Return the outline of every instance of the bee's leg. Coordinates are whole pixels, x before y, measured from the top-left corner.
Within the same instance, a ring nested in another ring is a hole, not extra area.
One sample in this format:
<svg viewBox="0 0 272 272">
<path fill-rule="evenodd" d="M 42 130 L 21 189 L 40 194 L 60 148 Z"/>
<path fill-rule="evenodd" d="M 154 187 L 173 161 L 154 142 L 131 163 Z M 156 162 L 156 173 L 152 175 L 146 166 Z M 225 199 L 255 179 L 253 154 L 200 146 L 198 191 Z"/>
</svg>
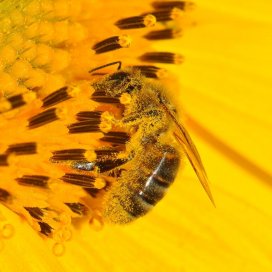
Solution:
<svg viewBox="0 0 272 272">
<path fill-rule="evenodd" d="M 106 174 L 113 170 L 118 169 L 133 158 L 133 156 L 132 152 L 128 153 L 126 151 L 118 152 L 114 152 L 110 149 L 106 150 L 101 149 L 100 151 L 99 149 L 95 151 L 96 153 L 96 159 L 92 161 L 78 161 L 73 163 L 72 166 L 75 169 L 83 171 L 94 171 L 100 174 L 104 173 Z"/>
</svg>

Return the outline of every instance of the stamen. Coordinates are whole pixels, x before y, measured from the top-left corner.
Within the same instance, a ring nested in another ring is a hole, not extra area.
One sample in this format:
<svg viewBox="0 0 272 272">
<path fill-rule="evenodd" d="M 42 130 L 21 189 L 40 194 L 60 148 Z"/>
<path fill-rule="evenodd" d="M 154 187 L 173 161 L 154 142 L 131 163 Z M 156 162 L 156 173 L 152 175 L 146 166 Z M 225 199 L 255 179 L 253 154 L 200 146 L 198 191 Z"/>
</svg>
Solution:
<svg viewBox="0 0 272 272">
<path fill-rule="evenodd" d="M 106 92 L 102 91 L 96 91 L 92 94 L 91 99 L 94 101 L 102 103 L 111 104 L 119 104 L 120 102 L 119 98 L 117 97 L 112 97 L 107 95 Z"/>
<path fill-rule="evenodd" d="M 156 17 L 157 22 L 165 22 L 175 20 L 179 18 L 183 15 L 183 11 L 181 9 L 174 7 L 175 8 L 165 10 L 161 10 L 152 12 L 149 12 Z"/>
<path fill-rule="evenodd" d="M 164 63 L 175 64 L 179 64 L 183 62 L 183 57 L 180 55 L 174 53 L 168 52 L 148 52 L 150 53 L 146 53 L 139 57 L 140 60 L 142 61 L 149 62 Z"/>
<path fill-rule="evenodd" d="M 109 132 L 104 134 L 104 137 L 100 138 L 100 140 L 105 142 L 109 142 L 113 144 L 126 144 L 127 140 L 128 142 L 130 138 L 128 134 L 124 132 Z"/>
<path fill-rule="evenodd" d="M 63 110 L 56 108 L 51 108 L 30 118 L 28 121 L 29 121 L 28 127 L 31 129 L 37 128 L 41 126 L 45 125 L 54 121 L 59 120 L 63 113 L 64 113 Z"/>
<path fill-rule="evenodd" d="M 0 202 L 8 202 L 11 198 L 11 194 L 7 191 L 3 189 L 0 188 Z"/>
<path fill-rule="evenodd" d="M 41 208 L 35 207 L 24 207 L 26 211 L 27 210 L 31 217 L 33 217 L 33 218 L 38 220 L 42 220 L 42 218 L 44 214 Z"/>
<path fill-rule="evenodd" d="M 70 134 L 83 133 L 91 133 L 100 132 L 100 128 L 99 125 L 101 121 L 100 122 L 100 117 L 99 119 L 91 121 L 82 121 L 74 123 L 68 126 L 69 132 Z"/>
<path fill-rule="evenodd" d="M 167 1 L 169 2 L 161 1 L 154 1 L 152 4 L 152 6 L 156 9 L 171 9 L 175 7 L 180 9 L 182 10 L 186 10 L 191 8 L 195 5 L 194 4 L 193 2 L 185 1 Z"/>
<path fill-rule="evenodd" d="M 156 23 L 156 17 L 151 14 L 147 14 L 149 15 L 140 16 L 136 16 L 122 19 L 118 20 L 115 24 L 118 28 L 123 29 L 133 29 L 138 28 L 151 27 L 155 25 Z"/>
<path fill-rule="evenodd" d="M 44 222 L 38 222 L 38 223 L 40 227 L 40 232 L 45 235 L 48 236 L 52 233 L 53 228 L 48 224 Z"/>
<path fill-rule="evenodd" d="M 73 212 L 77 214 L 83 216 L 81 215 L 86 215 L 88 211 L 88 208 L 84 205 L 83 204 L 78 202 L 79 203 L 65 203 L 65 205 L 67 205 L 71 210 Z"/>
<path fill-rule="evenodd" d="M 27 186 L 32 186 L 36 187 L 47 188 L 48 187 L 48 183 L 49 177 L 40 175 L 25 175 L 19 178 L 16 178 L 16 180 L 20 185 Z"/>
<path fill-rule="evenodd" d="M 10 110 L 18 108 L 32 101 L 36 98 L 36 94 L 34 92 L 30 91 L 30 92 L 22 94 L 12 96 L 6 99 L 2 99 L 2 100 L 0 103 L 0 112 L 4 112 Z"/>
<path fill-rule="evenodd" d="M 115 122 L 115 118 L 113 114 L 107 111 L 106 111 L 102 113 L 101 118 L 100 130 L 104 133 L 108 133 L 112 128 L 112 126 Z"/>
<path fill-rule="evenodd" d="M 104 180 L 106 179 L 100 178 L 96 178 L 94 183 L 94 187 L 98 189 L 103 189 L 107 184 L 108 183 Z"/>
<path fill-rule="evenodd" d="M 8 155 L 6 154 L 0 154 L 0 166 L 8 166 Z"/>
<path fill-rule="evenodd" d="M 75 134 L 73 133 L 82 133 L 95 132 L 99 132 L 100 130 L 101 118 L 102 112 L 96 111 L 91 112 L 87 111 L 83 111 L 85 112 L 80 112 L 76 115 L 78 122 L 68 125 L 69 133 Z"/>
<path fill-rule="evenodd" d="M 54 92 L 49 95 L 42 100 L 43 102 L 43 103 L 42 107 L 47 108 L 45 107 L 50 107 L 66 100 L 70 99 L 71 97 L 68 92 L 68 88 L 69 87 L 65 86 Z"/>
<path fill-rule="evenodd" d="M 79 186 L 86 188 L 92 188 L 94 187 L 93 183 L 95 179 L 94 177 L 88 175 L 76 174 L 71 173 L 67 173 L 62 177 L 60 178 L 62 181 Z"/>
<path fill-rule="evenodd" d="M 36 154 L 37 152 L 37 144 L 34 142 L 28 142 L 30 143 L 26 143 L 14 144 L 9 146 L 6 152 L 7 154 L 14 153 L 16 155 L 25 155 Z"/>
<path fill-rule="evenodd" d="M 147 40 L 158 40 L 171 39 L 179 37 L 182 35 L 182 31 L 181 30 L 173 29 L 166 29 L 162 30 L 152 31 L 148 33 L 144 36 Z"/>
<path fill-rule="evenodd" d="M 114 36 L 97 43 L 92 47 L 96 54 L 99 54 L 115 50 L 122 48 L 127 48 L 130 46 L 131 42 L 131 40 L 129 36 L 127 35 L 123 35 L 119 36 Z"/>
<path fill-rule="evenodd" d="M 132 68 L 139 69 L 144 76 L 149 78 L 153 78 L 160 79 L 167 77 L 167 71 L 164 69 L 160 68 L 156 66 L 148 65 L 134 65 L 136 66 L 132 66 Z"/>
<path fill-rule="evenodd" d="M 120 97 L 120 103 L 124 105 L 128 105 L 131 104 L 132 98 L 130 94 L 128 93 L 122 93 L 122 95 Z"/>
<path fill-rule="evenodd" d="M 95 120 L 101 117 L 102 111 L 84 111 L 77 113 L 77 115 L 76 116 L 78 121 L 80 121 Z"/>
<path fill-rule="evenodd" d="M 71 160 L 82 161 L 86 159 L 84 155 L 84 153 L 87 151 L 84 149 L 65 149 L 67 150 L 62 150 L 54 151 L 52 152 L 53 156 L 51 158 L 52 161 L 54 162 L 67 160 Z"/>
<path fill-rule="evenodd" d="M 17 108 L 25 104 L 25 102 L 23 98 L 23 94 L 18 94 L 20 95 L 11 96 L 13 97 L 8 98 L 8 100 L 10 103 L 10 107 L 13 109 Z"/>
<path fill-rule="evenodd" d="M 88 194 L 94 198 L 97 196 L 98 192 L 100 192 L 100 189 L 96 188 L 84 188 L 84 189 Z"/>
</svg>

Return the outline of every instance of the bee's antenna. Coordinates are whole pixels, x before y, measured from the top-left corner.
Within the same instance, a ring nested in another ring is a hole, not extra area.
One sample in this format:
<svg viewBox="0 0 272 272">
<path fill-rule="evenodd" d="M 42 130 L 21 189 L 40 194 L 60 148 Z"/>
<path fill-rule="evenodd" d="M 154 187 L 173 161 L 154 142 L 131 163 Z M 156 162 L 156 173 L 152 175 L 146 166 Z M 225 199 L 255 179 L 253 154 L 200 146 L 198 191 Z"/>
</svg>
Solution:
<svg viewBox="0 0 272 272">
<path fill-rule="evenodd" d="M 100 66 L 90 70 L 89 73 L 93 74 L 93 72 L 97 71 L 110 66 L 118 64 L 117 70 L 120 70 L 122 65 L 122 62 L 120 61 L 116 61 L 114 62 L 113 62 Z M 99 73 L 96 73 L 96 75 L 99 75 Z"/>
<path fill-rule="evenodd" d="M 208 181 L 207 175 L 199 154 L 190 136 L 185 128 L 182 124 L 178 122 L 176 118 L 166 105 L 161 101 L 162 106 L 168 115 L 169 115 L 176 125 L 178 129 L 178 133 L 174 131 L 174 135 L 177 140 L 181 145 L 185 153 L 199 180 L 204 189 L 214 206 L 215 206 L 215 203 L 209 186 Z"/>
</svg>

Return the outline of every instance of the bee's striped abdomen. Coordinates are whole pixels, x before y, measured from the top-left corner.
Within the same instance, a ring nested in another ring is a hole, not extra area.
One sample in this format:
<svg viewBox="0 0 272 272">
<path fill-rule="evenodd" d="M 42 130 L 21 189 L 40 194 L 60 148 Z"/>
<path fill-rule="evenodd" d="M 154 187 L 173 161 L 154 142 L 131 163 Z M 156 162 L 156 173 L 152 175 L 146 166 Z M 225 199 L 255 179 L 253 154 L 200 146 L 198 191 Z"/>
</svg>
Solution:
<svg viewBox="0 0 272 272">
<path fill-rule="evenodd" d="M 105 216 L 114 223 L 126 223 L 144 215 L 150 211 L 164 196 L 169 186 L 173 183 L 180 164 L 180 157 L 178 151 L 173 147 L 169 145 L 153 145 L 146 148 L 144 157 L 141 157 L 140 162 L 134 164 L 136 169 L 129 169 L 123 177 L 123 182 L 113 188 L 106 205 L 105 212 Z"/>
</svg>

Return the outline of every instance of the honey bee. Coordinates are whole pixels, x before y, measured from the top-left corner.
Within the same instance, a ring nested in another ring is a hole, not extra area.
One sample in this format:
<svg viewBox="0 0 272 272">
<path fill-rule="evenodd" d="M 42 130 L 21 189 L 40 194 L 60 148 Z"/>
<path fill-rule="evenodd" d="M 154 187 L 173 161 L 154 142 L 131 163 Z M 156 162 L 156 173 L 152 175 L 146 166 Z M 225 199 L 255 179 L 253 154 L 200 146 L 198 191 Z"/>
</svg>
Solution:
<svg viewBox="0 0 272 272">
<path fill-rule="evenodd" d="M 55 232 L 62 232 L 65 225 L 68 229 L 71 219 L 105 222 L 120 224 L 128 223 L 148 213 L 164 196 L 168 188 L 174 181 L 183 158 L 182 154 L 186 155 L 204 188 L 213 202 L 205 171 L 199 155 L 185 127 L 177 121 L 177 111 L 167 96 L 167 92 L 160 84 L 144 75 L 143 71 L 152 78 L 156 70 L 153 66 L 143 67 L 129 67 L 122 69 L 119 61 L 92 69 L 93 74 L 98 70 L 114 64 L 119 64 L 117 71 L 82 83 L 75 87 L 67 85 L 43 97 L 37 98 L 37 103 L 29 103 L 23 95 L 13 96 L 2 102 L 10 107 L 2 107 L 1 124 L 3 131 L 0 158 L 1 173 L 6 177 L 0 182 L 0 203 L 17 213 L 26 219 L 35 230 L 48 237 L 54 237 Z M 14 127 L 17 127 L 18 133 L 13 139 Z M 14 111 L 16 118 L 10 118 Z M 41 135 L 50 135 L 50 137 L 41 137 Z"/>
<path fill-rule="evenodd" d="M 103 214 L 106 219 L 112 223 L 122 224 L 130 222 L 144 215 L 152 209 L 164 196 L 168 188 L 174 181 L 182 160 L 182 153 L 185 153 L 205 190 L 212 201 L 212 196 L 208 185 L 206 173 L 197 150 L 184 126 L 178 122 L 175 116 L 175 109 L 169 100 L 162 86 L 149 81 L 143 76 L 139 70 L 130 68 L 121 70 L 107 76 L 93 85 L 96 92 L 105 92 L 106 96 L 123 99 L 125 96 L 127 101 L 121 117 L 118 121 L 118 126 L 123 127 L 127 132 L 133 131 L 131 138 L 126 144 L 126 150 L 128 159 L 126 162 L 127 166 L 120 176 L 106 194 L 104 203 Z"/>
</svg>

